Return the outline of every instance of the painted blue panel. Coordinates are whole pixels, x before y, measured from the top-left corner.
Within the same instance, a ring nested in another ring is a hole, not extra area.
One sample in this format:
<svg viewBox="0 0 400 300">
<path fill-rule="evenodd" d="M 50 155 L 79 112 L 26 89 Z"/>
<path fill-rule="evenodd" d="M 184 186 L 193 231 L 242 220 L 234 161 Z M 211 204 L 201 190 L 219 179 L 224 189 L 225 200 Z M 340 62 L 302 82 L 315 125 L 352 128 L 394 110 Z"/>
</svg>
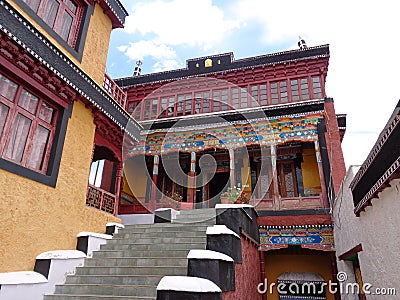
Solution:
<svg viewBox="0 0 400 300">
<path fill-rule="evenodd" d="M 276 236 L 270 237 L 270 243 L 275 244 L 287 244 L 292 245 L 311 244 L 318 244 L 322 242 L 322 240 L 321 236 L 317 235 L 315 236 Z"/>
</svg>

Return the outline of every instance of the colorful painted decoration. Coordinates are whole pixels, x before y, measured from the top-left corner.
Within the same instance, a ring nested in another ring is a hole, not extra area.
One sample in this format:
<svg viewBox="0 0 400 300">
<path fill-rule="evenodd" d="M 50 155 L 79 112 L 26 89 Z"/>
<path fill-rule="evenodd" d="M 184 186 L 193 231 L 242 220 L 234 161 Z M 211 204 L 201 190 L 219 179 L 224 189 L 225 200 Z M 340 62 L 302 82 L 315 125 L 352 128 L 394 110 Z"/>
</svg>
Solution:
<svg viewBox="0 0 400 300">
<path fill-rule="evenodd" d="M 290 141 L 317 141 L 318 138 L 317 125 L 323 118 L 322 112 L 315 113 L 289 116 L 278 118 L 266 119 L 255 119 L 222 124 L 190 126 L 183 128 L 174 128 L 153 130 L 142 133 L 140 143 L 134 146 L 130 152 L 130 156 L 133 156 L 144 153 L 153 155 L 175 151 L 194 152 L 212 148 L 229 149 L 236 149 L 236 148 L 254 144 L 267 145 L 284 143 Z"/>
<path fill-rule="evenodd" d="M 327 251 L 334 251 L 333 225 L 314 225 L 312 226 L 263 226 L 259 228 L 260 236 L 260 250 L 265 251 L 286 248 L 290 245 L 300 245 L 304 248 Z"/>
</svg>

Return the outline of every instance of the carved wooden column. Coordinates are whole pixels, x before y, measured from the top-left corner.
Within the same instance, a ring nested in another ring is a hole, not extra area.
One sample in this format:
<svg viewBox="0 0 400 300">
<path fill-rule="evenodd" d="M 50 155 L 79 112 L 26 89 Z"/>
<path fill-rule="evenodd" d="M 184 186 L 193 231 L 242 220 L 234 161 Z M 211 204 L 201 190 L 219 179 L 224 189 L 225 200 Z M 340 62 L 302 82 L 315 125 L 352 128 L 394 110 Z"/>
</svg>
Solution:
<svg viewBox="0 0 400 300">
<path fill-rule="evenodd" d="M 114 213 L 115 217 L 118 213 L 118 210 L 120 202 L 121 192 L 123 188 L 123 182 L 122 178 L 123 172 L 123 165 L 121 161 L 119 161 L 117 167 L 116 173 L 115 188 L 115 198 L 114 209 Z"/>
<path fill-rule="evenodd" d="M 229 149 L 229 153 L 230 167 L 230 187 L 232 188 L 236 185 L 235 178 L 235 156 L 234 149 Z"/>
<path fill-rule="evenodd" d="M 272 181 L 274 192 L 274 200 L 273 198 L 274 205 L 273 205 L 275 210 L 279 210 L 280 208 L 279 201 L 280 197 L 279 192 L 278 177 L 277 160 L 277 156 L 276 145 L 272 144 L 274 145 L 271 145 L 271 158 L 272 170 L 273 178 L 272 176 Z"/>
<path fill-rule="evenodd" d="M 152 180 L 151 185 L 152 185 L 150 199 L 149 207 L 151 211 L 154 211 L 156 209 L 156 205 L 157 185 L 158 177 L 159 161 L 159 157 L 158 155 L 154 155 L 153 172 L 152 176 Z"/>
<path fill-rule="evenodd" d="M 196 184 L 195 180 L 196 172 L 196 152 L 192 151 L 190 157 L 191 160 L 190 165 L 190 170 L 188 174 L 188 202 L 194 202 L 195 195 L 196 191 Z"/>
<path fill-rule="evenodd" d="M 328 209 L 330 205 L 329 202 L 327 195 L 327 190 L 325 184 L 325 180 L 324 175 L 322 162 L 321 155 L 319 147 L 319 143 L 316 139 L 315 144 L 315 149 L 316 157 L 318 168 L 319 175 L 321 188 L 321 195 L 324 207 Z"/>
</svg>

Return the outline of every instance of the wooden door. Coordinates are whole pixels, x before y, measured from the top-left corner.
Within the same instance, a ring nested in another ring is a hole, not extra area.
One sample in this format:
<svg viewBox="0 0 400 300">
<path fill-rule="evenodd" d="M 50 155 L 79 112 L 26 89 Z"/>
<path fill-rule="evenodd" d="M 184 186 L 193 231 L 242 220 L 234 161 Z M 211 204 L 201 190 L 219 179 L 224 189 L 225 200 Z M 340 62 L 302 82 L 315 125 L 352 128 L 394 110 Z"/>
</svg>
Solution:
<svg viewBox="0 0 400 300">
<path fill-rule="evenodd" d="M 280 161 L 282 162 L 278 162 L 278 176 L 279 190 L 281 197 L 285 198 L 298 197 L 297 183 L 296 176 L 296 170 L 295 165 L 293 161 Z"/>
</svg>

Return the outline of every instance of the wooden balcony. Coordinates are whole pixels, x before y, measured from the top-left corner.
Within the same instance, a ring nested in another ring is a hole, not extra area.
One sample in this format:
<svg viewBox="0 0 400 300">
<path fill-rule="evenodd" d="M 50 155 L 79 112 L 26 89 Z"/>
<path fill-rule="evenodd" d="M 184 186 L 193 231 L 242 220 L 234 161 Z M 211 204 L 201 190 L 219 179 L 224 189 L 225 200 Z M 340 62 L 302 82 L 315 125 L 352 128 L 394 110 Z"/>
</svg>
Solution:
<svg viewBox="0 0 400 300">
<path fill-rule="evenodd" d="M 116 196 L 90 184 L 88 186 L 86 201 L 86 205 L 100 210 L 108 213 L 116 215 L 117 211 L 116 208 Z"/>
<path fill-rule="evenodd" d="M 276 211 L 283 210 L 294 210 L 317 209 L 321 209 L 325 208 L 322 196 L 321 195 L 317 196 L 296 197 L 290 198 L 279 198 L 276 202 L 273 198 L 268 199 L 256 200 L 251 200 L 250 204 L 255 206 L 257 210 L 272 210 Z M 137 203 L 133 204 L 121 204 L 119 208 L 119 214 L 142 214 L 151 213 L 149 209 L 149 203 L 144 203 L 142 204 Z M 181 202 L 180 207 L 178 208 L 172 207 L 178 210 L 189 210 L 193 209 L 193 203 L 189 202 Z M 158 202 L 156 208 L 162 208 L 163 206 Z"/>
<path fill-rule="evenodd" d="M 120 204 L 119 209 L 119 214 L 147 214 L 152 213 L 150 209 L 149 208 L 150 204 L 148 203 L 138 204 L 140 203 L 136 203 L 132 204 Z M 181 202 L 179 207 L 170 207 L 179 210 L 189 210 L 193 209 L 193 203 L 191 202 Z M 164 206 L 159 203 L 157 203 L 156 208 L 163 208 Z"/>
<path fill-rule="evenodd" d="M 280 197 L 275 200 L 271 198 L 269 199 L 262 199 L 261 201 L 255 200 L 256 208 L 258 210 L 294 210 L 313 209 L 326 208 L 324 204 L 323 199 L 321 195 L 317 196 L 304 196 L 288 198 L 284 198 Z"/>
<path fill-rule="evenodd" d="M 123 108 L 126 109 L 126 107 L 127 93 L 122 90 L 107 74 L 104 74 L 103 88 L 109 95 L 111 97 Z"/>
</svg>

